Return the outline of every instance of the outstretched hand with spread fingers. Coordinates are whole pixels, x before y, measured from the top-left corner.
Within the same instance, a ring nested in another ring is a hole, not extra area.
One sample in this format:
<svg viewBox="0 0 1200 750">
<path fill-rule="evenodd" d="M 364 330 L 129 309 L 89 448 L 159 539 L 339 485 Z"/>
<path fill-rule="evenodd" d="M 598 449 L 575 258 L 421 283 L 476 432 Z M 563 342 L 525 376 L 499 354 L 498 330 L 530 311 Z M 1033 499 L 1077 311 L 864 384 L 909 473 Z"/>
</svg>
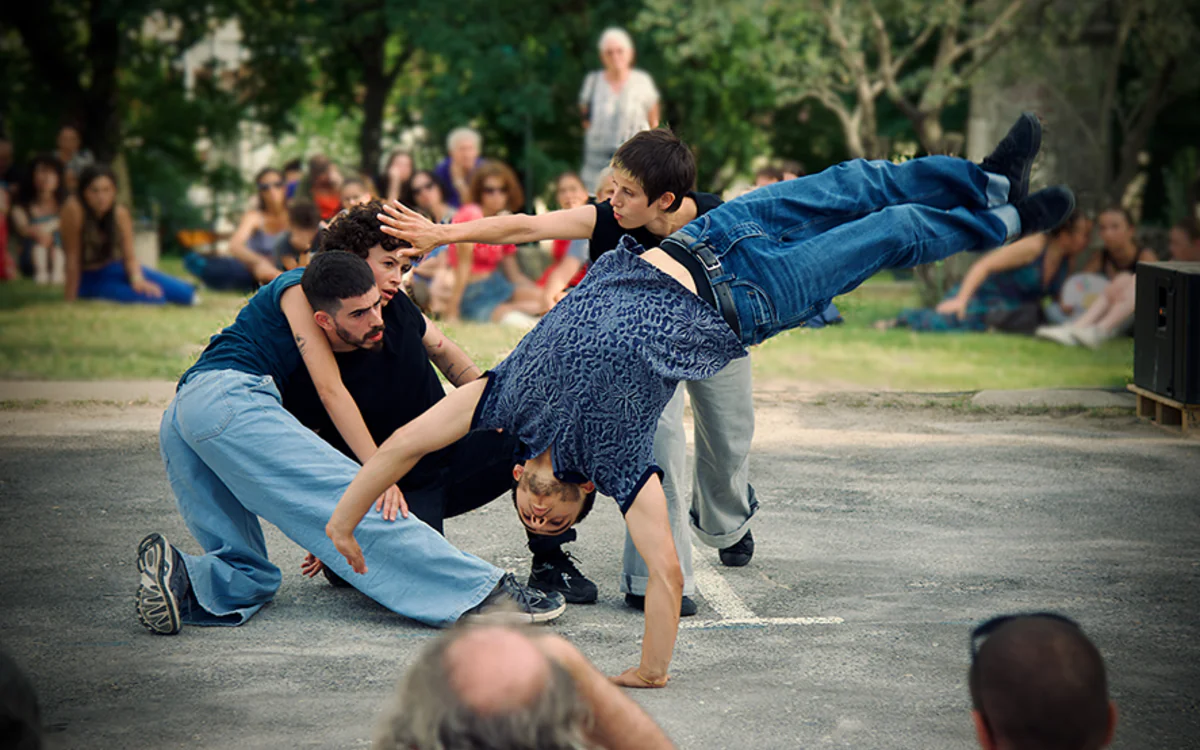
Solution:
<svg viewBox="0 0 1200 750">
<path fill-rule="evenodd" d="M 377 214 L 383 233 L 407 241 L 412 245 L 412 249 L 401 249 L 402 254 L 416 257 L 423 256 L 442 243 L 438 239 L 439 226 L 422 214 L 407 207 L 397 201 L 383 203 L 383 212 Z"/>
</svg>

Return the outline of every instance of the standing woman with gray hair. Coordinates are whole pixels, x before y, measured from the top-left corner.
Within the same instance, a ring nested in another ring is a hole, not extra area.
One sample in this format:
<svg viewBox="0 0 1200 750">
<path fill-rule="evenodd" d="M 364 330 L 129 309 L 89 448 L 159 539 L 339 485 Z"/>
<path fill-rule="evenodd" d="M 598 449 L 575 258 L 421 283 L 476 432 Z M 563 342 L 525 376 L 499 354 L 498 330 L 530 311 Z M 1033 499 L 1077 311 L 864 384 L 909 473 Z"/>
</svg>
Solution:
<svg viewBox="0 0 1200 750">
<path fill-rule="evenodd" d="M 610 27 L 601 34 L 598 47 L 604 69 L 591 72 L 585 79 L 580 92 L 579 103 L 585 133 L 583 163 L 580 175 L 586 185 L 595 185 L 600 173 L 609 163 L 617 148 L 637 132 L 658 127 L 659 121 L 659 93 L 650 74 L 632 67 L 635 55 L 632 38 L 622 28 Z"/>
<path fill-rule="evenodd" d="M 460 207 L 469 192 L 472 176 L 481 159 L 482 137 L 476 130 L 468 127 L 459 127 L 451 131 L 447 138 L 447 157 L 433 170 L 445 188 L 444 196 L 448 205 L 456 209 Z"/>
</svg>

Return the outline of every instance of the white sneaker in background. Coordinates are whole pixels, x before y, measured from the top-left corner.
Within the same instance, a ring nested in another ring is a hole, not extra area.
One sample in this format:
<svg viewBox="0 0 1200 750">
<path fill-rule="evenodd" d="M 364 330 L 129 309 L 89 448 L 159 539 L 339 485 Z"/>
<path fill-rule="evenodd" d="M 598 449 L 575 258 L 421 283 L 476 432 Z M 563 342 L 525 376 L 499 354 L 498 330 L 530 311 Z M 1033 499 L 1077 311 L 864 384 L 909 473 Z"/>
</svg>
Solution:
<svg viewBox="0 0 1200 750">
<path fill-rule="evenodd" d="M 499 321 L 500 324 L 513 327 L 529 330 L 536 326 L 538 318 L 532 316 L 519 311 L 514 310 L 505 314 Z"/>
<path fill-rule="evenodd" d="M 1036 329 L 1035 336 L 1066 346 L 1076 346 L 1079 342 L 1076 338 L 1077 329 L 1068 325 L 1061 325 L 1057 326 L 1042 326 Z"/>
<path fill-rule="evenodd" d="M 1095 326 L 1076 328 L 1074 334 L 1077 341 L 1092 350 L 1097 349 L 1112 337 L 1111 333 L 1105 330 Z"/>
</svg>

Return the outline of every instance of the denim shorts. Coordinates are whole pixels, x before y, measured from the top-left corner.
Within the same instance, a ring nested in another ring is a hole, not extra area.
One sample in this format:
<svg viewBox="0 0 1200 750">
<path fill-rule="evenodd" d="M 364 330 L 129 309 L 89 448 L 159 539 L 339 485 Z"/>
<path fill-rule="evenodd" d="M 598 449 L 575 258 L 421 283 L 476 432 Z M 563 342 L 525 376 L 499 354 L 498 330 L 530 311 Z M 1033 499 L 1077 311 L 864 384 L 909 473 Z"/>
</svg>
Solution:
<svg viewBox="0 0 1200 750">
<path fill-rule="evenodd" d="M 463 319 L 481 322 L 490 322 L 492 314 L 496 307 L 512 298 L 515 287 L 499 269 L 480 281 L 468 284 L 464 291 L 460 306 L 460 313 Z"/>
</svg>

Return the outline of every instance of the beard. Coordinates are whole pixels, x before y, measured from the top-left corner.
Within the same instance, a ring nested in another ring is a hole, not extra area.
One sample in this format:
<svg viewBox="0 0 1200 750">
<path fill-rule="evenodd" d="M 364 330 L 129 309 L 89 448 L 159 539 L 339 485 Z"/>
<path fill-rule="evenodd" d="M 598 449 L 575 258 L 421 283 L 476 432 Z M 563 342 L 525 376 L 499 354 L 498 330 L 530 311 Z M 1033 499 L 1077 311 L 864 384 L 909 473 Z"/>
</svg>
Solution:
<svg viewBox="0 0 1200 750">
<path fill-rule="evenodd" d="M 382 348 L 384 340 L 382 336 L 376 341 L 369 341 L 368 339 L 373 336 L 384 331 L 384 325 L 374 327 L 361 337 L 355 337 L 335 322 L 335 330 L 338 336 L 347 344 L 355 347 L 372 351 L 377 351 Z"/>
</svg>

